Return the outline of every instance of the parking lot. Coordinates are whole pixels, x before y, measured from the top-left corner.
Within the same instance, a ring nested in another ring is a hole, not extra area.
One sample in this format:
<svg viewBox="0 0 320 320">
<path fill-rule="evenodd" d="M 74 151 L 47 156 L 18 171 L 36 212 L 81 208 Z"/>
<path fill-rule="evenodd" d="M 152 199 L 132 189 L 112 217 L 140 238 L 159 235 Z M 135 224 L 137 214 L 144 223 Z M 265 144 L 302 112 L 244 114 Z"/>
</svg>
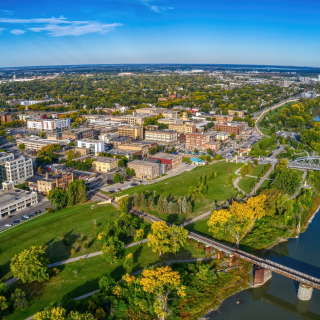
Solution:
<svg viewBox="0 0 320 320">
<path fill-rule="evenodd" d="M 13 213 L 12 214 L 13 217 L 10 218 L 6 217 L 0 219 L 0 230 L 1 230 L 8 228 L 4 225 L 10 223 L 11 223 L 16 220 L 21 220 L 21 217 L 28 215 L 34 212 L 39 210 L 43 211 L 43 210 L 51 205 L 47 198 L 45 197 L 41 197 L 41 199 L 39 199 L 39 203 L 35 205 L 31 206 L 28 207 L 20 211 L 17 211 Z"/>
</svg>

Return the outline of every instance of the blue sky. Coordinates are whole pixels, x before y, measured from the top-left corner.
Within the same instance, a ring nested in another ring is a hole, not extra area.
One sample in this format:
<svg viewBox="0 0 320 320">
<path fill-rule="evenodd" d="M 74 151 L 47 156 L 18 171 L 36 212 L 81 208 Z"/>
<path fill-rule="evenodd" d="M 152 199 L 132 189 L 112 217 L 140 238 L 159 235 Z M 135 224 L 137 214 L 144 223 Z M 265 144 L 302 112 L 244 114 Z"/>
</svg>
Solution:
<svg viewBox="0 0 320 320">
<path fill-rule="evenodd" d="M 257 0 L 200 0 L 194 1 L 180 0 L 89 0 L 0 0 L 0 67 L 70 64 L 153 63 L 200 63 L 294 65 L 301 66 L 320 66 L 320 1 L 274 0 L 265 1 Z"/>
</svg>

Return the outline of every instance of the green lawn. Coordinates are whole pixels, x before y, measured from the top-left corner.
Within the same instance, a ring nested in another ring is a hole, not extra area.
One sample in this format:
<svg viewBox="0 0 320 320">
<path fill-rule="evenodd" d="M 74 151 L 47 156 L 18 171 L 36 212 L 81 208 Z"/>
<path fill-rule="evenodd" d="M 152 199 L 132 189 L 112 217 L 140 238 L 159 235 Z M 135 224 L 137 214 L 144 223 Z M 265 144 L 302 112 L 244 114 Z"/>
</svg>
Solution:
<svg viewBox="0 0 320 320">
<path fill-rule="evenodd" d="M 248 175 L 253 176 L 254 176 L 258 177 L 260 173 L 261 174 L 263 172 L 265 165 L 263 164 L 259 165 L 254 166 L 252 170 Z"/>
<path fill-rule="evenodd" d="M 271 130 L 269 129 L 261 128 L 260 131 L 265 135 L 269 136 L 269 138 L 272 134 L 271 135 Z"/>
<path fill-rule="evenodd" d="M 23 289 L 27 294 L 29 305 L 27 309 L 23 311 L 19 310 L 8 316 L 6 320 L 23 320 L 39 311 L 50 304 L 55 302 L 60 303 L 63 299 L 74 298 L 93 291 L 99 288 L 98 283 L 100 278 L 105 275 L 111 275 L 115 280 L 119 280 L 123 274 L 136 271 L 155 263 L 166 260 L 175 260 L 174 254 L 163 254 L 160 259 L 158 254 L 152 252 L 146 243 L 141 245 L 125 249 L 124 257 L 119 259 L 117 263 L 112 265 L 108 263 L 99 256 L 71 263 L 58 268 L 62 271 L 57 275 L 53 276 L 47 281 L 41 284 L 37 283 L 27 284 L 16 283 L 10 287 L 12 290 L 17 287 Z M 192 245 L 186 245 L 181 251 L 177 253 L 176 259 L 185 259 L 205 257 L 205 251 L 200 251 Z M 124 258 L 129 252 L 133 253 L 135 264 L 133 268 L 126 270 L 123 266 Z"/>
<path fill-rule="evenodd" d="M 237 176 L 233 173 L 243 165 L 239 164 L 224 162 L 219 162 L 205 166 L 200 166 L 191 171 L 182 173 L 178 175 L 155 183 L 147 186 L 141 185 L 120 192 L 115 195 L 123 195 L 128 194 L 132 197 L 135 192 L 139 193 L 143 192 L 152 194 L 155 189 L 156 195 L 160 195 L 167 197 L 172 197 L 176 200 L 180 197 L 188 196 L 189 186 L 195 186 L 199 176 L 207 175 L 212 171 L 218 173 L 218 177 L 207 182 L 208 187 L 208 194 L 202 196 L 198 195 L 194 201 L 193 213 L 188 217 L 184 215 L 161 214 L 159 217 L 173 223 L 180 223 L 186 220 L 199 215 L 204 212 L 208 211 L 213 201 L 216 200 L 221 203 L 225 202 L 226 200 L 236 196 L 237 192 L 236 190 L 228 185 L 228 179 L 229 175 L 232 175 L 234 181 Z M 148 211 L 153 214 L 157 213 L 153 211 Z M 231 169 L 231 173 L 227 172 Z"/>
<path fill-rule="evenodd" d="M 248 194 L 250 193 L 252 189 L 250 187 L 253 182 L 257 182 L 257 178 L 247 177 L 243 178 L 241 178 L 238 184 L 239 188 L 241 189 Z"/>
<path fill-rule="evenodd" d="M 46 255 L 50 260 L 50 262 L 57 262 L 71 257 L 70 250 L 73 244 L 76 248 L 76 252 L 72 257 L 74 257 L 101 250 L 100 244 L 95 240 L 94 233 L 94 219 L 96 220 L 97 226 L 96 233 L 103 231 L 109 219 L 117 215 L 117 210 L 111 205 L 95 206 L 95 208 L 91 209 L 92 204 L 87 204 L 80 206 L 76 206 L 58 211 L 53 214 L 47 213 L 39 217 L 5 232 L 0 235 L 0 264 L 5 268 L 5 272 L 0 274 L 0 281 L 5 281 L 12 277 L 9 266 L 11 260 L 14 255 L 32 246 L 38 245 L 49 244 L 46 251 Z M 75 242 L 78 235 L 85 237 L 89 245 L 88 249 L 81 247 Z M 139 219 L 141 227 L 149 230 L 150 225 L 145 220 Z M 65 246 L 62 242 L 64 232 L 70 240 L 70 246 Z M 128 238 L 126 242 L 132 242 L 132 238 Z"/>
</svg>

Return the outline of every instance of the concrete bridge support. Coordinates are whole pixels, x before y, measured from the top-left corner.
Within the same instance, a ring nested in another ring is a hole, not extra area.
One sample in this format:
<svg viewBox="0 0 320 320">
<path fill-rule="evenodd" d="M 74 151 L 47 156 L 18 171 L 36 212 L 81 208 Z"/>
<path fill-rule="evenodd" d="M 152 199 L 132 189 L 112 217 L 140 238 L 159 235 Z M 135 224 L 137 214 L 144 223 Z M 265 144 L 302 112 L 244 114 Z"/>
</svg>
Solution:
<svg viewBox="0 0 320 320">
<path fill-rule="evenodd" d="M 237 263 L 237 257 L 230 255 L 229 258 L 229 267 L 232 267 L 236 265 Z"/>
<path fill-rule="evenodd" d="M 254 271 L 254 286 L 259 286 L 264 284 L 269 280 L 272 278 L 272 271 L 268 269 L 262 268 L 256 268 Z"/>
<path fill-rule="evenodd" d="M 311 300 L 313 289 L 313 287 L 310 287 L 302 283 L 300 283 L 299 286 L 298 295 L 298 299 L 303 301 L 307 301 Z"/>
</svg>

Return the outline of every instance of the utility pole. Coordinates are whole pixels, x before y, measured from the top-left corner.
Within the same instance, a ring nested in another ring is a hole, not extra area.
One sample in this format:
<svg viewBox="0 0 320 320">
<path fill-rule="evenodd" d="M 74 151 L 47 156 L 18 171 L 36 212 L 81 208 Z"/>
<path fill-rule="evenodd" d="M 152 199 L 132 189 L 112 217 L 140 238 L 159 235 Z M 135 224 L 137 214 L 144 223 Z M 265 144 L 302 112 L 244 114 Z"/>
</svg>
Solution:
<svg viewBox="0 0 320 320">
<path fill-rule="evenodd" d="M 92 220 L 94 221 L 94 228 L 95 238 L 96 236 L 96 220 Z"/>
</svg>

